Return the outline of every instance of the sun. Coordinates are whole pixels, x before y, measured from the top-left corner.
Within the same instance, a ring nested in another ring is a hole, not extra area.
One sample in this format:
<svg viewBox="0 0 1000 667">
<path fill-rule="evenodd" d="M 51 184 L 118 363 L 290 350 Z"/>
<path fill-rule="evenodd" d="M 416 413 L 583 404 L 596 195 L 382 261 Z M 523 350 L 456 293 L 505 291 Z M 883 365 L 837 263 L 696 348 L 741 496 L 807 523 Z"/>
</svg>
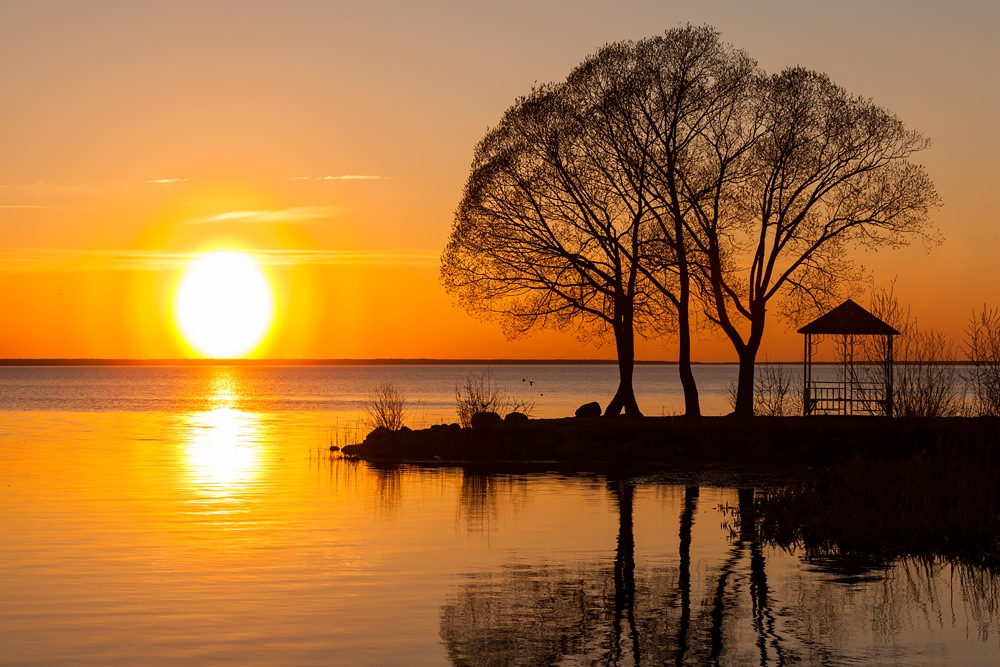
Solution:
<svg viewBox="0 0 1000 667">
<path fill-rule="evenodd" d="M 183 340 L 201 356 L 213 358 L 240 358 L 254 351 L 263 341 L 273 326 L 275 315 L 274 290 L 261 268 L 245 253 L 226 251 L 206 253 L 191 261 L 184 274 L 177 283 L 173 296 L 172 311 L 174 323 Z"/>
</svg>

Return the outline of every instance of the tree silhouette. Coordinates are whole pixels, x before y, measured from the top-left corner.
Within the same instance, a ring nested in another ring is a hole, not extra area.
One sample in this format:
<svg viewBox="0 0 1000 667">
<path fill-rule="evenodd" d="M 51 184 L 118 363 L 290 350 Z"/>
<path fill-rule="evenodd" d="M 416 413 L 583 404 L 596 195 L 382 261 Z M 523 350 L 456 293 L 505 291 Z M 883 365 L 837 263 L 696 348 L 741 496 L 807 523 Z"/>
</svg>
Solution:
<svg viewBox="0 0 1000 667">
<path fill-rule="evenodd" d="M 629 63 L 628 72 L 617 84 L 607 106 L 616 113 L 616 141 L 629 147 L 624 153 L 639 156 L 633 181 L 646 183 L 639 196 L 648 197 L 647 206 L 652 222 L 639 266 L 650 284 L 658 291 L 677 318 L 678 367 L 685 398 L 685 415 L 700 415 L 698 392 L 691 368 L 692 310 L 698 293 L 711 294 L 705 284 L 705 244 L 696 234 L 700 233 L 699 215 L 720 214 L 719 195 L 740 175 L 760 122 L 753 114 L 760 76 L 754 62 L 744 53 L 721 41 L 719 33 L 712 28 L 687 26 L 666 31 L 665 35 L 604 48 L 592 60 L 614 57 Z"/>
<path fill-rule="evenodd" d="M 934 244 L 937 240 L 927 221 L 930 212 L 939 205 L 938 195 L 924 168 L 910 161 L 912 156 L 930 145 L 926 137 L 905 128 L 901 121 L 869 100 L 852 96 L 824 75 L 797 67 L 762 80 L 754 105 L 740 112 L 749 114 L 747 122 L 732 125 L 707 139 L 713 146 L 749 146 L 734 163 L 733 178 L 720 189 L 717 206 L 710 211 L 690 197 L 699 225 L 693 236 L 701 241 L 706 257 L 704 283 L 711 286 L 711 317 L 731 340 L 740 360 L 736 414 L 753 415 L 754 366 L 765 328 L 767 307 L 780 298 L 784 313 L 790 316 L 829 306 L 860 274 L 849 253 L 854 247 L 898 247 L 917 237 Z"/>
<path fill-rule="evenodd" d="M 830 304 L 860 275 L 849 254 L 855 246 L 875 248 L 903 245 L 915 237 L 936 241 L 927 220 L 939 199 L 924 168 L 909 161 L 930 142 L 869 100 L 852 96 L 824 75 L 795 67 L 767 77 L 746 54 L 723 43 L 713 28 L 685 26 L 650 39 L 606 45 L 574 69 L 563 83 L 540 86 L 518 100 L 477 146 L 474 163 L 442 260 L 441 277 L 445 288 L 474 315 L 500 318 L 509 337 L 540 327 L 573 328 L 583 336 L 614 337 L 621 375 L 618 389 L 605 414 L 639 414 L 632 386 L 635 336 L 677 331 L 679 368 L 688 416 L 700 413 L 690 354 L 696 309 L 729 337 L 740 360 L 736 414 L 753 415 L 754 366 L 764 333 L 768 307 L 779 300 L 784 313 L 793 317 Z"/>
<path fill-rule="evenodd" d="M 470 313 L 500 319 L 508 336 L 515 337 L 537 328 L 573 328 L 581 337 L 614 337 L 619 367 L 619 387 L 604 414 L 640 414 L 632 386 L 635 335 L 664 331 L 672 325 L 671 304 L 650 281 L 670 285 L 671 246 L 653 233 L 655 197 L 649 175 L 650 154 L 638 143 L 624 141 L 627 121 L 636 111 L 621 106 L 628 100 L 620 87 L 633 79 L 634 55 L 628 48 L 611 46 L 584 62 L 563 83 L 541 86 L 516 102 L 477 146 L 471 173 L 440 263 L 442 284 Z M 649 245 L 660 244 L 656 264 L 642 262 Z"/>
</svg>

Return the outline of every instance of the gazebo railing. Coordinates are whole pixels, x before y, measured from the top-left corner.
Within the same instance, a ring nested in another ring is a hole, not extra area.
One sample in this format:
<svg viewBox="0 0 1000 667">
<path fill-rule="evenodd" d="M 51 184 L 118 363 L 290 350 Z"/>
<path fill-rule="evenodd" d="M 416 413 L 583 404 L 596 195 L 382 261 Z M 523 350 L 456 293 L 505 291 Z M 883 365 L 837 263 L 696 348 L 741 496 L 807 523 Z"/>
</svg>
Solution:
<svg viewBox="0 0 1000 667">
<path fill-rule="evenodd" d="M 889 415 L 889 401 L 885 391 L 885 384 L 876 382 L 812 381 L 805 386 L 804 407 L 804 414 L 828 414 L 851 415 L 861 414 L 874 415 Z"/>
</svg>

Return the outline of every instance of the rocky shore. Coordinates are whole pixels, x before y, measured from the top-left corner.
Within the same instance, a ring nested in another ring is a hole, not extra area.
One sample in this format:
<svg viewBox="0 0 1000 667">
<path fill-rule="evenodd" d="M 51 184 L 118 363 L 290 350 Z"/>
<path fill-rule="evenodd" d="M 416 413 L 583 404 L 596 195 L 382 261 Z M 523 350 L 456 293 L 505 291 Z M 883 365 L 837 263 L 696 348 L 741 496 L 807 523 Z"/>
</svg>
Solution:
<svg viewBox="0 0 1000 667">
<path fill-rule="evenodd" d="M 949 418 L 899 419 L 830 416 L 737 418 L 733 417 L 580 417 L 532 420 L 521 418 L 502 420 L 496 416 L 476 419 L 472 427 L 463 428 L 457 424 L 437 425 L 425 429 L 392 431 L 382 428 L 374 430 L 359 444 L 343 447 L 344 455 L 371 461 L 392 462 L 433 462 L 546 461 L 587 463 L 730 464 L 825 464 L 847 461 L 860 456 L 882 459 L 902 459 L 916 455 L 986 448 L 991 451 L 1000 441 L 1000 420 L 993 418 Z"/>
</svg>

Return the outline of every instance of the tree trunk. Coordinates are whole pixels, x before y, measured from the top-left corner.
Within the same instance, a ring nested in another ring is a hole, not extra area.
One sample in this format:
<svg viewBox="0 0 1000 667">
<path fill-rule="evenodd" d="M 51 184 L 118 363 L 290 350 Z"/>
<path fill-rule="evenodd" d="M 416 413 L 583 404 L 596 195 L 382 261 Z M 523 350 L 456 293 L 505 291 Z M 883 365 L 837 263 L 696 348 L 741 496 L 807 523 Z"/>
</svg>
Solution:
<svg viewBox="0 0 1000 667">
<path fill-rule="evenodd" d="M 737 399 L 734 411 L 736 415 L 750 417 L 754 415 L 754 388 L 755 366 L 756 357 L 762 340 L 764 324 L 764 312 L 762 308 L 759 312 L 752 312 L 751 332 L 745 345 L 739 349 L 739 371 L 737 389 Z"/>
<path fill-rule="evenodd" d="M 693 374 L 691 363 L 691 347 L 690 320 L 686 303 L 679 312 L 679 334 L 678 363 L 680 379 L 684 393 L 685 405 L 685 416 L 692 417 L 700 416 L 700 404 L 697 386 Z"/>
<path fill-rule="evenodd" d="M 637 405 L 633 387 L 634 359 L 634 335 L 631 316 L 626 323 L 614 325 L 620 379 L 617 392 L 605 411 L 603 416 L 619 416 L 623 408 L 627 416 L 643 416 Z"/>
<path fill-rule="evenodd" d="M 755 350 L 752 352 L 746 349 L 740 355 L 736 403 L 734 410 L 734 415 L 750 417 L 754 415 L 754 408 L 753 404 L 754 394 Z"/>
<path fill-rule="evenodd" d="M 678 329 L 678 368 L 685 399 L 685 416 L 693 417 L 700 416 L 700 407 L 697 387 L 691 366 L 690 297 L 690 274 L 682 215 L 676 193 L 672 193 L 672 204 L 674 223 L 674 245 L 677 258 L 679 278 Z M 672 162 L 669 168 L 672 183 L 674 176 L 674 166 Z"/>
</svg>

